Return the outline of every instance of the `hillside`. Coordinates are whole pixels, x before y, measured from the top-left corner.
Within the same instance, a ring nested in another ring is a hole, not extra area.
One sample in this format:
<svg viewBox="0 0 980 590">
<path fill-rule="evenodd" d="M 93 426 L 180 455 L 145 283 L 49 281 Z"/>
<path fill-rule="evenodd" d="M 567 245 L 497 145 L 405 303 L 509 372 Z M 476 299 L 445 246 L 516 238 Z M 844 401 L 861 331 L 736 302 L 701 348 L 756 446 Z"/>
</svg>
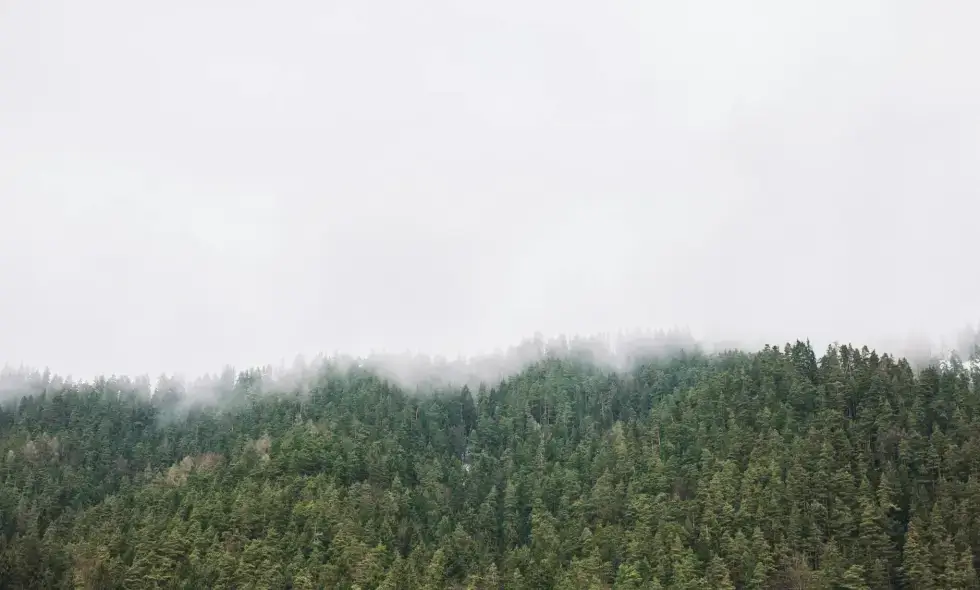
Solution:
<svg viewBox="0 0 980 590">
<path fill-rule="evenodd" d="M 430 392 L 406 391 L 362 366 L 327 366 L 289 391 L 269 391 L 257 371 L 231 375 L 223 394 L 205 403 L 179 390 L 112 378 L 81 385 L 42 375 L 23 385 L 25 396 L 10 395 L 0 411 L 0 588 L 408 588 L 538 589 L 978 588 L 976 568 L 980 545 L 980 366 L 952 362 L 915 371 L 906 361 L 847 346 L 831 347 L 821 356 L 800 342 L 750 353 L 678 354 L 614 371 L 572 359 L 544 358 L 503 381 Z"/>
</svg>

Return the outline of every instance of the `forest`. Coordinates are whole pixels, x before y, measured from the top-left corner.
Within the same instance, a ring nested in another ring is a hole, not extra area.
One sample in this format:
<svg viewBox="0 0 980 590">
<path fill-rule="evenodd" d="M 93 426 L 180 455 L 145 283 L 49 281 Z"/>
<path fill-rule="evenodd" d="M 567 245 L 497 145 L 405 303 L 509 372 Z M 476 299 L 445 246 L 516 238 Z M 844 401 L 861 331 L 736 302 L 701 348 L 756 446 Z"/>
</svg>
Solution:
<svg viewBox="0 0 980 590">
<path fill-rule="evenodd" d="M 976 589 L 980 534 L 980 364 L 968 358 L 923 366 L 863 347 L 836 344 L 821 352 L 800 341 L 750 352 L 675 351 L 614 368 L 582 358 L 547 356 L 498 381 L 406 387 L 367 366 L 328 363 L 287 387 L 268 387 L 261 369 L 225 375 L 220 394 L 202 399 L 176 381 L 161 380 L 152 391 L 146 382 L 113 377 L 78 383 L 35 371 L 5 391 L 0 414 L 0 588 L 473 589 L 941 589 Z"/>
</svg>

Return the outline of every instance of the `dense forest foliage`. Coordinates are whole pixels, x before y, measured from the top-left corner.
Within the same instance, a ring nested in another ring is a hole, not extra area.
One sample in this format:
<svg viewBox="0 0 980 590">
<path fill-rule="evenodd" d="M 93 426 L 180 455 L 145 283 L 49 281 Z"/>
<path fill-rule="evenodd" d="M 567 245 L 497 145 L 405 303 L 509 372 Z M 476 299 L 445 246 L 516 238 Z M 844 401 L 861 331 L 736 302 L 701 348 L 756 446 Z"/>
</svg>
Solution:
<svg viewBox="0 0 980 590">
<path fill-rule="evenodd" d="M 977 557 L 980 553 L 980 365 L 957 361 L 915 370 L 906 361 L 848 346 L 832 346 L 819 357 L 808 343 L 798 343 L 752 353 L 680 353 L 614 371 L 569 358 L 543 359 L 501 382 L 424 392 L 406 391 L 364 367 L 327 365 L 290 391 L 261 392 L 261 371 L 231 375 L 221 399 L 199 404 L 178 386 L 163 381 L 151 397 L 147 384 L 111 378 L 80 384 L 35 374 L 27 394 L 8 398 L 0 411 L 0 588 L 84 588 L 603 589 L 765 589 L 978 588 Z"/>
</svg>

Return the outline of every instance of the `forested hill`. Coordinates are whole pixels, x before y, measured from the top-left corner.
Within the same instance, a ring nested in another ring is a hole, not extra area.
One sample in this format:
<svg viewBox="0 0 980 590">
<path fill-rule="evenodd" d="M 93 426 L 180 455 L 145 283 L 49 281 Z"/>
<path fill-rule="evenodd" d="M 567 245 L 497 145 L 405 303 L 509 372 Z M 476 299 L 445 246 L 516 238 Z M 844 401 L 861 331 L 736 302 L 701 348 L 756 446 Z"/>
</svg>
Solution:
<svg viewBox="0 0 980 590">
<path fill-rule="evenodd" d="M 541 360 L 514 377 L 478 388 L 409 394 L 362 368 L 328 369 L 294 393 L 257 393 L 256 373 L 243 373 L 220 404 L 193 405 L 173 391 L 148 392 L 126 381 L 101 380 L 86 386 L 45 379 L 32 395 L 9 400 L 0 412 L 0 588 L 417 588 L 535 589 L 916 588 L 977 588 L 976 557 L 980 551 L 980 368 L 956 362 L 915 372 L 906 362 L 852 347 L 831 347 L 819 359 L 808 345 L 799 343 L 748 354 L 681 354 L 615 373 L 572 360 Z"/>
</svg>

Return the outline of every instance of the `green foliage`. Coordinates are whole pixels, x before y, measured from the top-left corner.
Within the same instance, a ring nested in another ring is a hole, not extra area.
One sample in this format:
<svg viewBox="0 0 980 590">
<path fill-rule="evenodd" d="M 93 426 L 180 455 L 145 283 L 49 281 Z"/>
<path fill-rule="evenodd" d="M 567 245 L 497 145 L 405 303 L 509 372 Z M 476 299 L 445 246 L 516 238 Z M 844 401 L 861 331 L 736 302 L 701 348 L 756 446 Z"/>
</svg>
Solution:
<svg viewBox="0 0 980 590">
<path fill-rule="evenodd" d="M 573 588 L 577 589 L 978 588 L 975 560 L 980 546 L 980 405 L 976 370 L 956 362 L 915 373 L 905 361 L 846 346 L 830 348 L 820 359 L 805 342 L 750 354 L 680 354 L 614 373 L 572 360 L 546 359 L 493 386 L 410 393 L 361 368 L 328 368 L 299 391 L 258 394 L 261 373 L 246 372 L 228 383 L 217 404 L 191 404 L 178 386 L 164 382 L 151 398 L 143 385 L 117 379 L 77 385 L 45 376 L 23 397 L 0 406 L 0 588 L 212 588 L 470 589 Z"/>
</svg>

